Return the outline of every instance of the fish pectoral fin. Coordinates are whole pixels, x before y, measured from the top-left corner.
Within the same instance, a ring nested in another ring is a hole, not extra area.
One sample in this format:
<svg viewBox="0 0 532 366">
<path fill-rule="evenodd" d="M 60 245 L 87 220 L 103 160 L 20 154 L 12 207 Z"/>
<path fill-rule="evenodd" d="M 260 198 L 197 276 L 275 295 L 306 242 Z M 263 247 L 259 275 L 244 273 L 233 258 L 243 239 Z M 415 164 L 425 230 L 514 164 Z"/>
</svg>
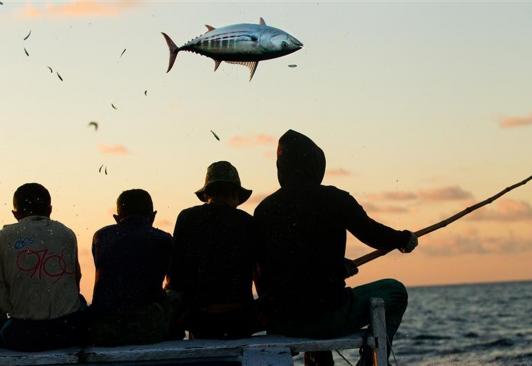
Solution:
<svg viewBox="0 0 532 366">
<path fill-rule="evenodd" d="M 214 70 L 216 72 L 222 62 L 222 60 L 214 60 L 215 63 Z"/>
<path fill-rule="evenodd" d="M 205 33 L 207 33 L 216 29 L 216 28 L 210 25 L 206 24 L 205 25 L 207 29 L 207 32 Z"/>
<path fill-rule="evenodd" d="M 266 23 L 262 17 L 260 17 L 259 24 L 262 25 L 266 25 Z"/>
<path fill-rule="evenodd" d="M 236 61 L 225 61 L 228 63 L 234 64 L 238 64 L 249 68 L 250 72 L 250 76 L 249 81 L 251 81 L 255 73 L 259 62 L 257 61 L 251 61 L 245 62 L 247 61 L 242 62 Z"/>
</svg>

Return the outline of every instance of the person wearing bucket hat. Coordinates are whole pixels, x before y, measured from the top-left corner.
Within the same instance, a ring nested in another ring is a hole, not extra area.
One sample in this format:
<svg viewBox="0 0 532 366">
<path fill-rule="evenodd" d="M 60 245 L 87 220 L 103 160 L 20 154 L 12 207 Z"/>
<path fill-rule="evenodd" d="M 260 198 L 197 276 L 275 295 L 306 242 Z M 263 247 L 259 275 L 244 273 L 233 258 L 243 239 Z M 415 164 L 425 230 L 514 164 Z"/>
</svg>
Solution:
<svg viewBox="0 0 532 366">
<path fill-rule="evenodd" d="M 399 249 L 404 252 L 411 252 L 417 244 L 417 238 L 408 230 L 398 231 L 372 220 L 350 194 L 333 186 L 322 185 L 326 164 L 325 154 L 309 137 L 290 129 L 279 140 L 277 155 L 277 170 L 280 189 L 263 200 L 257 207 L 254 214 L 261 243 L 259 250 L 259 296 L 261 304 L 265 304 L 267 316 L 271 320 L 267 330 L 272 333 L 298 337 L 327 338 L 343 336 L 353 333 L 369 323 L 369 302 L 371 297 L 379 297 L 385 300 L 387 332 L 390 345 L 398 328 L 407 305 L 407 294 L 404 285 L 393 279 L 382 280 L 353 288 L 346 287 L 345 278 L 356 273 L 356 269 L 345 270 L 346 231 L 348 231 L 365 244 L 377 249 Z M 332 355 L 329 351 L 305 354 L 305 365 L 333 365 Z"/>
<path fill-rule="evenodd" d="M 174 233 L 174 245 L 171 268 L 167 278 L 167 288 L 182 293 L 185 302 L 186 314 L 184 318 L 185 327 L 193 338 L 236 338 L 249 336 L 258 329 L 252 292 L 252 278 L 256 266 L 255 251 L 256 234 L 252 216 L 236 207 L 248 200 L 252 191 L 242 187 L 237 169 L 227 161 L 219 161 L 208 166 L 204 186 L 194 193 L 204 204 L 188 208 L 180 212 L 177 218 Z"/>
<path fill-rule="evenodd" d="M 235 195 L 234 199 L 237 203 L 235 207 L 243 203 L 248 200 L 252 193 L 252 191 L 242 187 L 237 169 L 230 163 L 226 161 L 219 161 L 212 164 L 208 167 L 204 186 L 195 193 L 202 202 L 207 202 L 210 200 L 218 200 L 223 199 L 227 201 L 232 200 L 227 204 L 234 206 L 231 195 Z M 218 194 L 211 194 L 216 191 Z"/>
</svg>

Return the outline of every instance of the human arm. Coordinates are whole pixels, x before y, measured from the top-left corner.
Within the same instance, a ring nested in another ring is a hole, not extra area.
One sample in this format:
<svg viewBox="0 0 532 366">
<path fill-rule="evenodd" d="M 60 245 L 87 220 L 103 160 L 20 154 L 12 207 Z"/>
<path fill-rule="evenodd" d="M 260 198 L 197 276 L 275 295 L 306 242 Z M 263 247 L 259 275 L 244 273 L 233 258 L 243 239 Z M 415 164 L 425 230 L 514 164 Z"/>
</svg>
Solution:
<svg viewBox="0 0 532 366">
<path fill-rule="evenodd" d="M 169 269 L 166 278 L 166 288 L 176 291 L 181 292 L 185 289 L 185 278 L 186 274 L 183 269 L 184 263 L 184 231 L 186 218 L 182 211 L 178 216 L 176 222 L 173 234 L 171 252 L 171 259 Z"/>
<path fill-rule="evenodd" d="M 0 323 L 5 317 L 5 315 L 11 311 L 11 305 L 9 299 L 9 286 L 7 280 L 5 271 L 6 267 L 3 262 L 5 257 L 3 249 L 4 245 L 5 247 L 4 241 L 0 233 Z"/>
<path fill-rule="evenodd" d="M 376 249 L 389 250 L 398 249 L 402 250 L 407 249 L 411 251 L 414 243 L 411 240 L 413 234 L 407 230 L 399 231 L 382 224 L 369 217 L 360 204 L 350 195 L 346 194 L 342 199 L 341 207 L 347 230 L 351 233 L 358 239 L 367 245 Z"/>
</svg>

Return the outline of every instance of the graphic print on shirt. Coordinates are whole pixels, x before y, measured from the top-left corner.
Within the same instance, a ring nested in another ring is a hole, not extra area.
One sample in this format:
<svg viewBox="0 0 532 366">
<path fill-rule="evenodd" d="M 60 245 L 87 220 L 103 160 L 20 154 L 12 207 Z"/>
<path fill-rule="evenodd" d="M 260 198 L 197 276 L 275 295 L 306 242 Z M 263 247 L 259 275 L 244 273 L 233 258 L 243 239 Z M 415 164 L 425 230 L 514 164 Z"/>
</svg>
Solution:
<svg viewBox="0 0 532 366">
<path fill-rule="evenodd" d="M 15 248 L 17 251 L 17 256 L 16 263 L 17 269 L 21 272 L 29 274 L 31 278 L 45 279 L 48 278 L 57 281 L 65 276 L 74 275 L 74 269 L 69 267 L 65 259 L 65 249 L 62 249 L 60 253 L 50 251 L 49 249 L 33 249 L 29 247 L 33 244 L 32 238 L 25 238 L 23 239 L 18 239 L 15 243 Z"/>
</svg>

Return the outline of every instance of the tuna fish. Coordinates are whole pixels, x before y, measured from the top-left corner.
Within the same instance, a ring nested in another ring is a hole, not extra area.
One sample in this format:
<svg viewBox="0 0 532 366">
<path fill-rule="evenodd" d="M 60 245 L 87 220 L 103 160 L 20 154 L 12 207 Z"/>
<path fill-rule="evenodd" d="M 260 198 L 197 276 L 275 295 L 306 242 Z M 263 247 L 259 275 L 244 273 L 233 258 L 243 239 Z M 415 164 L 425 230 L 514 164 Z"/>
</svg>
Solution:
<svg viewBox="0 0 532 366">
<path fill-rule="evenodd" d="M 240 64 L 249 68 L 250 72 L 250 82 L 253 77 L 260 61 L 276 58 L 290 54 L 302 48 L 303 44 L 294 37 L 282 30 L 266 25 L 262 17 L 259 24 L 237 24 L 216 28 L 206 24 L 207 32 L 193 39 L 179 48 L 167 34 L 162 33 L 169 48 L 170 54 L 168 72 L 172 69 L 177 55 L 179 51 L 188 51 L 212 58 L 215 62 L 214 71 L 216 71 L 222 62 Z"/>
</svg>

